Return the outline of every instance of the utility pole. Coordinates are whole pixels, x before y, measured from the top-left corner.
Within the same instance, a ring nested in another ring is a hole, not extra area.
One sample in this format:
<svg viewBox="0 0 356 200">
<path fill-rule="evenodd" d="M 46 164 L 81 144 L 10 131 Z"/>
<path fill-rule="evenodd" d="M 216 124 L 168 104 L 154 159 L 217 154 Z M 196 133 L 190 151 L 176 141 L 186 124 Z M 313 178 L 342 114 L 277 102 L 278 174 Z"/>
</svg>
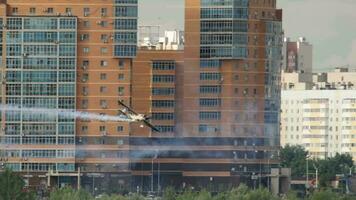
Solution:
<svg viewBox="0 0 356 200">
<path fill-rule="evenodd" d="M 316 172 L 316 186 L 315 186 L 317 190 L 318 186 L 318 181 L 319 183 L 318 176 L 318 169 L 315 165 L 314 163 L 313 166 Z"/>
<path fill-rule="evenodd" d="M 310 156 L 308 154 L 306 157 L 307 164 L 306 162 L 306 177 L 305 190 L 306 194 L 308 194 L 309 184 L 309 161 L 308 160 Z"/>
</svg>

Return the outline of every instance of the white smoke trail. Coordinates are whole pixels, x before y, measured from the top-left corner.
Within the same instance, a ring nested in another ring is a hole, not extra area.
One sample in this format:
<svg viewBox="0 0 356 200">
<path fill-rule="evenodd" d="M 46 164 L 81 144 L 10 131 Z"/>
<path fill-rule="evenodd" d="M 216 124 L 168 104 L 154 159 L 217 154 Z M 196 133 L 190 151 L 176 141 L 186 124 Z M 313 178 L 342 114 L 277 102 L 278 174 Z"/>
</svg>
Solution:
<svg viewBox="0 0 356 200">
<path fill-rule="evenodd" d="M 6 112 L 9 111 L 20 111 L 28 113 L 38 114 L 42 114 L 50 117 L 51 116 L 55 117 L 58 116 L 66 117 L 85 120 L 103 121 L 124 122 L 131 122 L 135 121 L 123 115 L 119 116 L 105 115 L 94 113 L 84 112 L 68 109 L 60 109 L 38 108 L 33 108 L 10 105 L 8 105 L 0 104 L 0 111 Z"/>
</svg>

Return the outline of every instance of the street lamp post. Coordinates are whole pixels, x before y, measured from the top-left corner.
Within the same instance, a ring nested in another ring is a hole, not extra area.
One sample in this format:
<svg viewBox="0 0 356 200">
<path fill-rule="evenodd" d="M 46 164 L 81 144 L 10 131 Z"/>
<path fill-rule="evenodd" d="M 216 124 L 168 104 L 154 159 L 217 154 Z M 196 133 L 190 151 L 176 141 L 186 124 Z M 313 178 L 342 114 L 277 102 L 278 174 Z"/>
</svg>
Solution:
<svg viewBox="0 0 356 200">
<path fill-rule="evenodd" d="M 154 185 L 154 160 L 157 159 L 158 155 L 158 150 L 156 150 L 156 152 L 154 156 L 151 161 L 152 161 L 151 164 L 151 174 L 152 172 L 151 177 L 151 192 L 153 195 Z M 159 178 L 159 175 L 158 176 Z M 158 183 L 159 185 L 159 182 Z"/>
<path fill-rule="evenodd" d="M 316 185 L 315 187 L 317 190 L 318 186 L 318 181 L 319 183 L 318 176 L 318 169 L 315 165 L 314 163 L 313 166 L 316 172 Z"/>
<path fill-rule="evenodd" d="M 153 180 L 154 176 L 154 158 L 152 158 L 151 163 L 151 193 L 153 193 L 153 188 L 154 178 Z"/>
<path fill-rule="evenodd" d="M 308 191 L 309 185 L 309 165 L 308 160 L 310 157 L 308 154 L 306 157 L 306 193 Z"/>
</svg>

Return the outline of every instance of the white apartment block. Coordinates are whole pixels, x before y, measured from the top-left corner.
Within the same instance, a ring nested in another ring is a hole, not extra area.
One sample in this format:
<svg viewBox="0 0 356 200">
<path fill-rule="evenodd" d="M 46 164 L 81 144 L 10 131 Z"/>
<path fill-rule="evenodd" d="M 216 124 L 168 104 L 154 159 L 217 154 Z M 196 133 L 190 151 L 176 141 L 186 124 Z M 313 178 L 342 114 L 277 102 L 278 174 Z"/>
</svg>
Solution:
<svg viewBox="0 0 356 200">
<path fill-rule="evenodd" d="M 306 148 L 311 156 L 319 158 L 323 158 L 333 156 L 337 153 L 350 153 L 356 162 L 356 90 L 337 90 L 286 90 L 282 91 L 282 104 L 281 127 L 281 145 L 284 146 L 288 144 L 293 145 L 300 145 Z"/>
</svg>

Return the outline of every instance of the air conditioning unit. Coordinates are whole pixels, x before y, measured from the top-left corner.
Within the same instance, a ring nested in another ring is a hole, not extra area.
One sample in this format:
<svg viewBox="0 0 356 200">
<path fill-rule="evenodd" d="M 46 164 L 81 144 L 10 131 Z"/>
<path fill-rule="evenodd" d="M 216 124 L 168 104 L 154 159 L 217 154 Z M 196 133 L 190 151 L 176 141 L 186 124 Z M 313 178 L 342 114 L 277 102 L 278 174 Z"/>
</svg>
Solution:
<svg viewBox="0 0 356 200">
<path fill-rule="evenodd" d="M 97 21 L 97 25 L 101 25 L 103 22 L 101 21 Z"/>
<path fill-rule="evenodd" d="M 61 16 L 61 13 L 59 12 L 56 13 L 57 16 Z"/>
<path fill-rule="evenodd" d="M 83 92 L 83 95 L 86 96 L 88 95 L 88 92 Z"/>
<path fill-rule="evenodd" d="M 88 66 L 86 65 L 82 65 L 82 68 L 83 70 L 87 70 Z"/>
<path fill-rule="evenodd" d="M 109 40 L 105 39 L 104 38 L 103 43 L 108 43 L 108 41 Z"/>
<path fill-rule="evenodd" d="M 87 82 L 87 79 L 86 78 L 82 78 L 82 82 Z"/>
<path fill-rule="evenodd" d="M 72 14 L 73 13 L 69 12 L 68 11 L 67 16 L 72 16 Z"/>
<path fill-rule="evenodd" d="M 102 136 L 107 136 L 107 131 L 103 131 L 101 132 Z"/>
<path fill-rule="evenodd" d="M 23 53 L 23 57 L 28 57 L 29 55 L 29 53 Z"/>
</svg>

